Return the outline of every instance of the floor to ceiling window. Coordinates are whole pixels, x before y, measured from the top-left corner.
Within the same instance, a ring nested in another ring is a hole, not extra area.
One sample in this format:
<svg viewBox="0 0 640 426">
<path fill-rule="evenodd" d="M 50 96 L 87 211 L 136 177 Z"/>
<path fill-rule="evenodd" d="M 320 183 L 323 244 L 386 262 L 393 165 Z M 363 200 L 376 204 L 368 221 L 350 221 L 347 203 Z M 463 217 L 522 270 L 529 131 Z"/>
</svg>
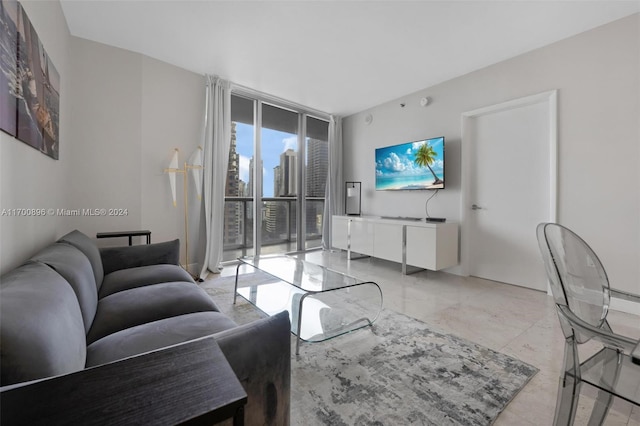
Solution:
<svg viewBox="0 0 640 426">
<path fill-rule="evenodd" d="M 299 149 L 298 144 L 299 120 L 298 113 L 262 103 L 261 135 L 260 140 L 262 164 L 262 181 L 263 223 L 261 237 L 261 252 L 272 251 L 296 251 L 297 233 L 297 219 L 299 187 L 299 164 L 298 159 Z"/>
<path fill-rule="evenodd" d="M 306 221 L 305 244 L 308 249 L 322 246 L 322 229 L 327 175 L 329 170 L 328 127 L 328 122 L 308 116 L 306 117 L 305 158 L 305 215 Z"/>
<path fill-rule="evenodd" d="M 229 261 L 241 256 L 289 252 L 313 248 L 321 245 L 325 189 L 328 170 L 328 122 L 304 111 L 244 95 L 233 94 L 231 104 L 232 131 L 226 189 L 224 227 L 224 260 Z"/>
<path fill-rule="evenodd" d="M 242 256 L 253 256 L 253 224 L 254 220 L 253 197 L 254 124 L 254 100 L 233 96 L 231 104 L 231 114 L 232 118 L 230 151 L 225 190 L 225 202 L 223 244 L 224 251 L 223 260 L 227 261 Z"/>
</svg>

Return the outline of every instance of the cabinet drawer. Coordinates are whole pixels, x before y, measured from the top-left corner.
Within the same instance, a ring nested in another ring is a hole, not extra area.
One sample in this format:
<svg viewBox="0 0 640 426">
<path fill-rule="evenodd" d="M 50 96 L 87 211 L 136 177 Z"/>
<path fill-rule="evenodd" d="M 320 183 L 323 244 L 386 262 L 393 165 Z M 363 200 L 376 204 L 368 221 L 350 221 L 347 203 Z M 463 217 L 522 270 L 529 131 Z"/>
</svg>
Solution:
<svg viewBox="0 0 640 426">
<path fill-rule="evenodd" d="M 409 265 L 423 268 L 431 270 L 436 270 L 436 240 L 437 232 L 436 228 L 425 228 L 421 227 L 407 226 L 406 257 L 406 263 Z"/>
<path fill-rule="evenodd" d="M 373 230 L 373 223 L 367 221 L 351 220 L 351 251 L 362 254 L 372 256 L 374 251 L 373 246 L 374 237 Z"/>
<path fill-rule="evenodd" d="M 348 226 L 349 220 L 345 218 L 333 216 L 332 219 L 332 246 L 339 249 L 347 250 L 348 240 Z"/>
<path fill-rule="evenodd" d="M 402 262 L 402 237 L 403 227 L 402 225 L 392 224 L 376 223 L 374 226 L 374 257 L 397 262 Z"/>
</svg>

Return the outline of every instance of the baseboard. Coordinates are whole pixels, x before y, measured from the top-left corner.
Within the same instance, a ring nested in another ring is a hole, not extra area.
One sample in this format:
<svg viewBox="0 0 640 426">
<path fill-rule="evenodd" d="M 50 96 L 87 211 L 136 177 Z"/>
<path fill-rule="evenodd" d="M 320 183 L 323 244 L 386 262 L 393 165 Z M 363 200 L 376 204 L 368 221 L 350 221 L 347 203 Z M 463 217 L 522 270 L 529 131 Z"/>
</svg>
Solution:
<svg viewBox="0 0 640 426">
<path fill-rule="evenodd" d="M 631 314 L 638 315 L 640 316 L 640 304 L 636 303 L 626 300 L 615 298 L 612 297 L 610 303 L 610 309 Z"/>
<path fill-rule="evenodd" d="M 197 276 L 200 274 L 201 266 L 197 263 L 191 263 L 187 265 L 186 266 L 181 264 L 182 267 L 189 273 L 193 276 Z"/>
</svg>

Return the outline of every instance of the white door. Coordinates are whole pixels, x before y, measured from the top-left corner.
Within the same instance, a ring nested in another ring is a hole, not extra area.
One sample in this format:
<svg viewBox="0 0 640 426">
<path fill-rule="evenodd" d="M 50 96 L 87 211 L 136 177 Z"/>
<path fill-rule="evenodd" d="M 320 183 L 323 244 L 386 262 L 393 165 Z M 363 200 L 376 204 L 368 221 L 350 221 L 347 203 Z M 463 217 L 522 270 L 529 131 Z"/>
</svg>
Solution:
<svg viewBox="0 0 640 426">
<path fill-rule="evenodd" d="M 464 149 L 468 150 L 466 161 L 468 170 L 466 200 L 462 207 L 467 211 L 465 223 L 467 230 L 467 268 L 470 275 L 539 290 L 547 290 L 547 281 L 536 238 L 536 227 L 540 222 L 555 221 L 556 166 L 555 153 L 555 92 L 548 92 L 553 95 L 526 98 L 468 113 L 464 117 Z"/>
</svg>

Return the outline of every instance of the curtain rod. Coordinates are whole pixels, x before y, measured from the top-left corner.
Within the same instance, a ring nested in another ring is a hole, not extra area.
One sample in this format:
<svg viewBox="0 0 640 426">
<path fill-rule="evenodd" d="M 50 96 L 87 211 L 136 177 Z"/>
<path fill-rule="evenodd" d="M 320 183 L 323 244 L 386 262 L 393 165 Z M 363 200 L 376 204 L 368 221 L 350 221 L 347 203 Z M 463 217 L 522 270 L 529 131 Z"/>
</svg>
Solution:
<svg viewBox="0 0 640 426">
<path fill-rule="evenodd" d="M 296 112 L 300 112 L 329 121 L 331 114 L 318 110 L 290 101 L 253 89 L 231 82 L 230 83 L 232 92 L 251 97 L 257 98 L 262 101 L 276 104 L 276 106 L 283 106 L 295 110 Z"/>
</svg>

